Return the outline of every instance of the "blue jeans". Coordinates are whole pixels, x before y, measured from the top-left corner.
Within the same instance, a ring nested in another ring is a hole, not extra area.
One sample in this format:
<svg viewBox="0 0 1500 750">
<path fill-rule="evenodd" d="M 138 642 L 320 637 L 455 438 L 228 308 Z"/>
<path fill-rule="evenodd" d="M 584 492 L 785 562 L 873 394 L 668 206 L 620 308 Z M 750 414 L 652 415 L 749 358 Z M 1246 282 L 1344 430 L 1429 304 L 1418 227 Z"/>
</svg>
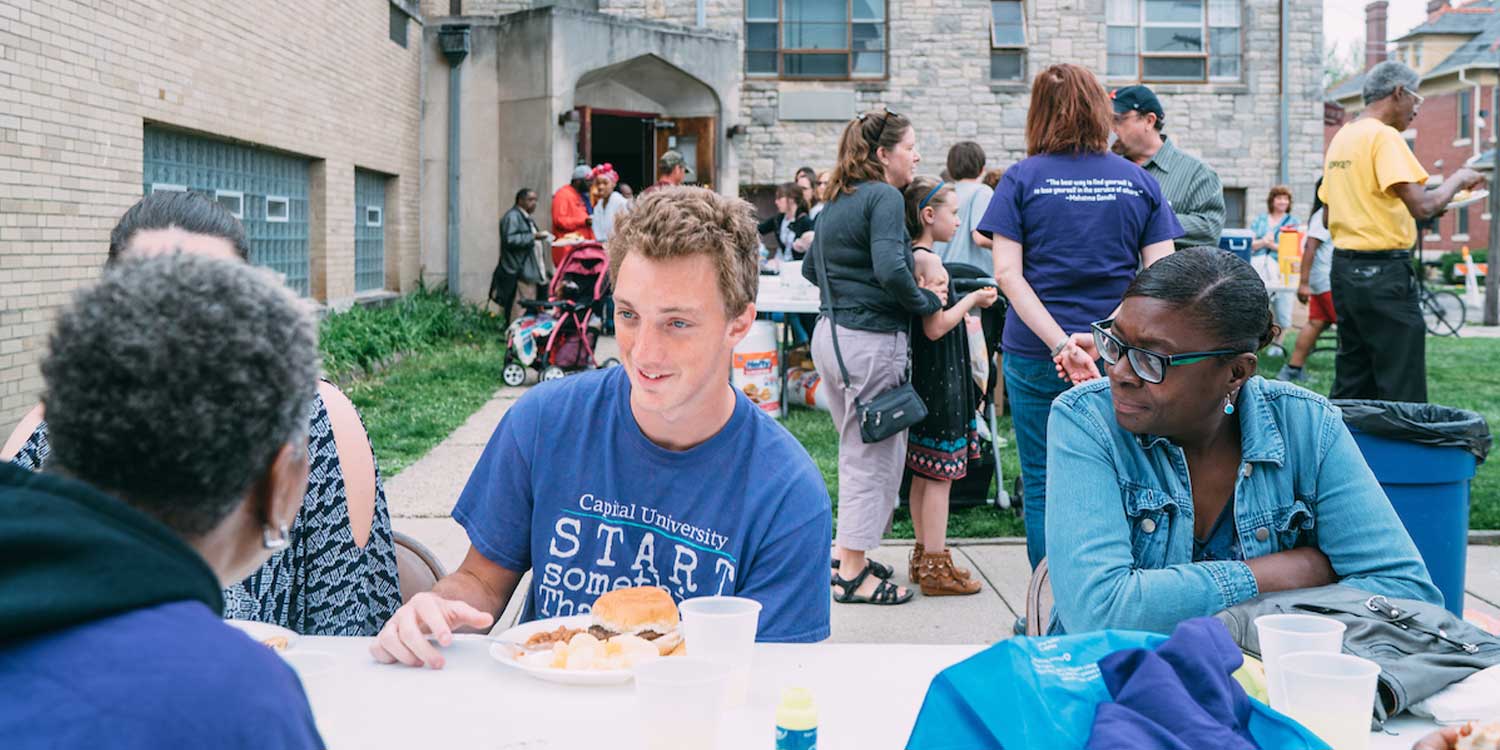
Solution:
<svg viewBox="0 0 1500 750">
<path fill-rule="evenodd" d="M 1005 353 L 1003 366 L 1006 392 L 1009 401 L 1020 461 L 1023 486 L 1023 505 L 1028 557 L 1031 567 L 1035 568 L 1045 556 L 1046 469 L 1047 459 L 1047 424 L 1053 400 L 1072 386 L 1057 375 L 1055 364 L 1051 360 L 1035 359 Z"/>
</svg>

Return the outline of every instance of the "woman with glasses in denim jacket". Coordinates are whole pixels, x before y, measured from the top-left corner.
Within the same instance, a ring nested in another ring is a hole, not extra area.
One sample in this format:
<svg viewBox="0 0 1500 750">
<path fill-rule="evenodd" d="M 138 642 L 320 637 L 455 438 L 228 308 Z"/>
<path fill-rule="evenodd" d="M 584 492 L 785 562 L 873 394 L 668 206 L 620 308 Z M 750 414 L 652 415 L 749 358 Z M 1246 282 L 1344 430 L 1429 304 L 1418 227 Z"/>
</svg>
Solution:
<svg viewBox="0 0 1500 750">
<path fill-rule="evenodd" d="M 1257 351 L 1275 337 L 1268 292 L 1252 266 L 1215 248 L 1199 247 L 1176 252 L 1141 272 L 1131 284 L 1114 318 L 1094 324 L 1091 335 L 1074 341 L 1107 364 L 1107 377 L 1076 388 L 1057 398 L 1049 421 L 1047 543 L 1055 606 L 1051 630 L 1073 632 L 1115 628 L 1168 632 L 1181 620 L 1212 614 L 1263 593 L 1340 583 L 1383 595 L 1442 603 L 1414 545 L 1334 407 L 1314 392 L 1257 376 Z"/>
</svg>

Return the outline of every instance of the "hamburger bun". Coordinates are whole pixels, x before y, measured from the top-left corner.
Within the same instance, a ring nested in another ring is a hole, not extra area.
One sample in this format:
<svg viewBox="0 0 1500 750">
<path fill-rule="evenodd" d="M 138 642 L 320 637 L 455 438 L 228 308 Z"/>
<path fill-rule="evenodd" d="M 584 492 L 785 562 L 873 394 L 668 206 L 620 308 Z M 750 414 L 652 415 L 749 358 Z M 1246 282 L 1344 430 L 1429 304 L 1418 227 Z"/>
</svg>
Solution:
<svg viewBox="0 0 1500 750">
<path fill-rule="evenodd" d="M 670 594 L 664 589 L 653 587 L 635 587 L 620 589 L 601 595 L 595 602 L 591 611 L 594 624 L 612 633 L 638 635 L 648 632 L 664 637 L 677 633 L 680 621 L 677 608 Z"/>
</svg>

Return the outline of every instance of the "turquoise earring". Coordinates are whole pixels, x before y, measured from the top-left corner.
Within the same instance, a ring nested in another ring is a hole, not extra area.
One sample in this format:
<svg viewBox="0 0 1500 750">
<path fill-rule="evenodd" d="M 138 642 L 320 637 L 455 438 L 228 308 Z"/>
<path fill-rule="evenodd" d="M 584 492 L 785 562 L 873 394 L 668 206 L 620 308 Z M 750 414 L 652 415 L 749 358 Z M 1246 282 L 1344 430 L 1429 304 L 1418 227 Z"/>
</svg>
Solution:
<svg viewBox="0 0 1500 750">
<path fill-rule="evenodd" d="M 1225 415 L 1231 415 L 1236 411 L 1230 396 L 1226 396 L 1225 403 L 1223 410 Z"/>
</svg>

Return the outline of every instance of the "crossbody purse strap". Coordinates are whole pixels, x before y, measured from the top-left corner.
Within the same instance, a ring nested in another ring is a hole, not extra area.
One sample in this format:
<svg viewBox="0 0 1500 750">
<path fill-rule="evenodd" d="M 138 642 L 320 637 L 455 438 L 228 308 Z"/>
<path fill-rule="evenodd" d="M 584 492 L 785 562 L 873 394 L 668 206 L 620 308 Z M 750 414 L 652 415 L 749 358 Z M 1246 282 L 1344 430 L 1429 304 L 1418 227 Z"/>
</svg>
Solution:
<svg viewBox="0 0 1500 750">
<path fill-rule="evenodd" d="M 827 272 L 823 245 L 819 244 L 815 249 L 820 286 L 824 297 L 828 303 L 828 318 L 830 325 L 830 333 L 835 353 L 836 360 L 846 389 L 850 387 L 850 383 L 848 373 L 842 357 L 837 334 L 837 326 L 834 311 L 835 307 Z"/>
</svg>

